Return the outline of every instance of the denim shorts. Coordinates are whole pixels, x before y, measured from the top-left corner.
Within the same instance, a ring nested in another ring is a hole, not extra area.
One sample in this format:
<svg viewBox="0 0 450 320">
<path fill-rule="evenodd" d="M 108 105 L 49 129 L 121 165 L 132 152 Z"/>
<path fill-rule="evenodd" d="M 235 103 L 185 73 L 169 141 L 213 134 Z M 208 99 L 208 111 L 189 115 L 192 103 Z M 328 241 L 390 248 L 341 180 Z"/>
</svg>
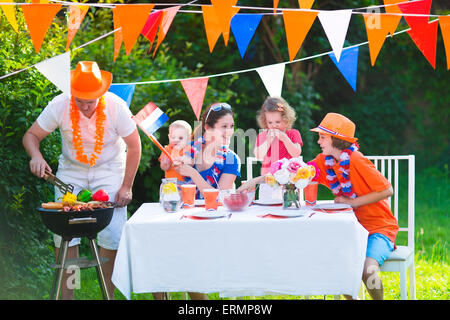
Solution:
<svg viewBox="0 0 450 320">
<path fill-rule="evenodd" d="M 368 236 L 367 249 L 366 256 L 375 259 L 378 263 L 380 267 L 384 262 L 391 254 L 394 249 L 394 243 L 386 236 L 380 233 L 375 233 Z"/>
</svg>

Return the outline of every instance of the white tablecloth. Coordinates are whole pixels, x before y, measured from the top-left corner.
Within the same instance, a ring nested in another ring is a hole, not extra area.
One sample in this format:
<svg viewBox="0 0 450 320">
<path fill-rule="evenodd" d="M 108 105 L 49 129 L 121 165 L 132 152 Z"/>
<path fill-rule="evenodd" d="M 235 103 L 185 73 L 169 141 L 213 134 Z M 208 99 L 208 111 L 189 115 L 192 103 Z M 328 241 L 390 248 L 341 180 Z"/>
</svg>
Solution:
<svg viewBox="0 0 450 320">
<path fill-rule="evenodd" d="M 297 295 L 346 294 L 357 297 L 360 286 L 366 250 L 368 232 L 360 225 L 352 212 L 328 214 L 318 213 L 310 217 L 304 217 L 281 219 L 261 218 L 257 215 L 283 210 L 279 207 L 251 206 L 246 212 L 233 213 L 230 219 L 226 218 L 204 220 L 180 219 L 181 215 L 205 208 L 186 209 L 172 214 L 164 213 L 158 203 L 144 203 L 127 222 L 124 228 L 116 258 L 112 280 L 118 289 L 130 300 L 130 293 L 159 292 L 181 292 L 188 291 L 209 293 L 218 292 L 223 296 L 263 295 L 269 293 L 276 293 Z M 218 210 L 226 210 L 222 206 Z"/>
</svg>

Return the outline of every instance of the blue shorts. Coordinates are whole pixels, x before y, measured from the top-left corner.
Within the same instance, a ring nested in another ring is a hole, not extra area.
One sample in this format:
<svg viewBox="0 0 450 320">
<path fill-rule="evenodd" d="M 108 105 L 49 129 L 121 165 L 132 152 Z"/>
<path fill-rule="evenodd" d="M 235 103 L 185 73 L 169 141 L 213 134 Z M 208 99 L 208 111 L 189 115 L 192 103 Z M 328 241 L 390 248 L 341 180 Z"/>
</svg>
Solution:
<svg viewBox="0 0 450 320">
<path fill-rule="evenodd" d="M 382 234 L 378 233 L 370 234 L 368 238 L 366 256 L 375 259 L 378 263 L 380 267 L 384 262 L 391 254 L 394 249 L 394 243 L 386 236 Z"/>
</svg>

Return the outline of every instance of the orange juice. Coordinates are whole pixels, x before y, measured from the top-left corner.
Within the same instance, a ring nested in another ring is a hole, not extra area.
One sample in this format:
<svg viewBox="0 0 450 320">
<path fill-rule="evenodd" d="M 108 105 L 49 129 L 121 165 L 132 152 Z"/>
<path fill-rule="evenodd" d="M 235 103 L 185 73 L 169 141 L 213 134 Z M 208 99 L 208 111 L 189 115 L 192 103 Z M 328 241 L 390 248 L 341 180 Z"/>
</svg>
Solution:
<svg viewBox="0 0 450 320">
<path fill-rule="evenodd" d="M 219 190 L 217 189 L 205 189 L 203 192 L 204 197 L 205 201 L 205 209 L 208 211 L 213 211 L 217 210 L 218 204 L 218 200 Z"/>
<path fill-rule="evenodd" d="M 195 203 L 196 187 L 196 185 L 190 184 L 181 185 L 182 194 L 183 206 L 183 207 L 187 208 L 191 208 L 194 207 Z"/>
<path fill-rule="evenodd" d="M 307 206 L 312 206 L 316 205 L 317 196 L 318 188 L 318 184 L 317 182 L 313 182 L 304 188 L 304 192 L 305 200 Z"/>
</svg>

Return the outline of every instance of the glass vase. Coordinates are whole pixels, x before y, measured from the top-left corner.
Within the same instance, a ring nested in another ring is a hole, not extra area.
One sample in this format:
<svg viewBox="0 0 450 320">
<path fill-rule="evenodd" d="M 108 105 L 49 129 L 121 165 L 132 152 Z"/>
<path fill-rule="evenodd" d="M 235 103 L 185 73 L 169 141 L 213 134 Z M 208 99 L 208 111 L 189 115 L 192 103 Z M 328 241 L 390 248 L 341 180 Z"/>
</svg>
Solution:
<svg viewBox="0 0 450 320">
<path fill-rule="evenodd" d="M 296 210 L 300 209 L 299 192 L 299 191 L 295 186 L 294 184 L 287 184 L 283 186 L 283 209 L 288 210 Z"/>
</svg>

